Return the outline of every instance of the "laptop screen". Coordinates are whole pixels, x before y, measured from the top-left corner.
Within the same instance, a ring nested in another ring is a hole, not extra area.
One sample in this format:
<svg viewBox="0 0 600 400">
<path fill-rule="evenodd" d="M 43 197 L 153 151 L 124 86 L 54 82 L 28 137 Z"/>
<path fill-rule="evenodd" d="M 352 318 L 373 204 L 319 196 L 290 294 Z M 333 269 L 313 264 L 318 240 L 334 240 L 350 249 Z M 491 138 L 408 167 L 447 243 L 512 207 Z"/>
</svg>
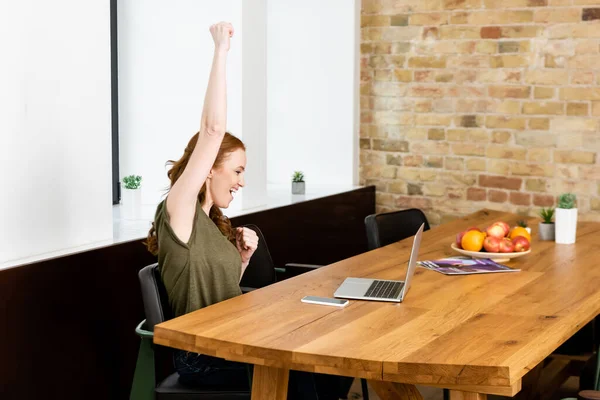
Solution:
<svg viewBox="0 0 600 400">
<path fill-rule="evenodd" d="M 413 244 L 409 260 L 408 266 L 407 273 L 404 286 L 402 292 L 401 299 L 403 300 L 408 291 L 410 287 L 410 284 L 416 268 L 416 263 L 422 235 L 424 228 L 424 224 L 422 224 L 416 234 L 413 240 Z"/>
</svg>

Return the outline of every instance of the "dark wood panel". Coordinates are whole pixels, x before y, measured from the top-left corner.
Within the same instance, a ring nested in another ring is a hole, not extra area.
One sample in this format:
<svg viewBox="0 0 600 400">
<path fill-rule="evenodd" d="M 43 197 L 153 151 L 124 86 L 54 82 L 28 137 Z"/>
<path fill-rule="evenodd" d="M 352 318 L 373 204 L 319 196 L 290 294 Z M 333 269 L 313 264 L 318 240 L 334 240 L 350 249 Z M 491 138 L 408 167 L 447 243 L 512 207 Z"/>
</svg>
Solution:
<svg viewBox="0 0 600 400">
<path fill-rule="evenodd" d="M 144 316 L 137 275 L 141 268 L 155 261 L 140 241 L 136 241 L 0 271 L 0 399 L 128 399 L 139 343 L 133 329 Z M 375 211 L 375 189 L 370 187 L 336 195 L 231 219 L 235 226 L 254 222 L 263 231 L 275 262 L 279 265 L 289 262 L 328 264 L 366 251 L 363 217 Z"/>
<path fill-rule="evenodd" d="M 375 212 L 375 187 L 367 187 L 350 192 L 270 210 L 249 214 L 231 219 L 234 225 L 256 224 L 262 231 L 269 246 L 273 260 L 278 267 L 288 263 L 329 264 L 367 251 L 367 245 L 364 221 L 366 216 Z"/>
<path fill-rule="evenodd" d="M 140 242 L 136 241 L 33 264 L 0 271 L 0 338 L 0 375 L 2 398 L 11 399 L 55 398 L 70 399 L 93 399 L 126 398 L 134 369 L 139 341 L 134 332 L 135 326 L 144 316 L 137 276 L 139 269 L 155 260 Z"/>
</svg>

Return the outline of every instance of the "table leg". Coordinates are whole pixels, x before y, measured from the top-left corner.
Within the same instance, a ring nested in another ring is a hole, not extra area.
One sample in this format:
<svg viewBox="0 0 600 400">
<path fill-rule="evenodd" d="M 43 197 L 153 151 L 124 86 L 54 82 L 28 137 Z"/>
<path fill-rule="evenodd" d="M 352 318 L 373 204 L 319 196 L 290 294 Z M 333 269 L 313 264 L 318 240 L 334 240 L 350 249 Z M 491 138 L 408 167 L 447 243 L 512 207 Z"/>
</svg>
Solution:
<svg viewBox="0 0 600 400">
<path fill-rule="evenodd" d="M 375 391 L 379 397 L 383 400 L 401 399 L 406 400 L 423 400 L 423 397 L 414 385 L 390 382 L 371 380 L 367 381 Z"/>
<path fill-rule="evenodd" d="M 545 385 L 541 385 L 541 379 L 544 368 L 544 363 L 543 361 L 525 375 L 522 377 L 522 386 L 521 391 L 514 396 L 512 400 L 524 400 L 539 399 L 542 393 L 553 386 L 552 381 L 548 381 Z M 554 388 L 558 389 L 561 383 L 565 380 L 568 375 L 563 375 L 566 370 L 568 373 L 568 360 L 563 360 L 564 365 L 561 365 L 560 360 L 557 360 L 559 369 L 551 368 L 552 370 L 556 370 L 557 374 L 560 378 Z M 551 367 L 555 367 L 554 366 L 551 362 Z"/>
<path fill-rule="evenodd" d="M 456 390 L 450 390 L 450 400 L 484 400 L 488 399 L 486 394 L 472 392 L 468 392 Z"/>
<path fill-rule="evenodd" d="M 254 368 L 252 390 L 252 400 L 286 400 L 288 387 L 289 374 L 289 370 L 259 365 L 255 365 Z"/>
</svg>

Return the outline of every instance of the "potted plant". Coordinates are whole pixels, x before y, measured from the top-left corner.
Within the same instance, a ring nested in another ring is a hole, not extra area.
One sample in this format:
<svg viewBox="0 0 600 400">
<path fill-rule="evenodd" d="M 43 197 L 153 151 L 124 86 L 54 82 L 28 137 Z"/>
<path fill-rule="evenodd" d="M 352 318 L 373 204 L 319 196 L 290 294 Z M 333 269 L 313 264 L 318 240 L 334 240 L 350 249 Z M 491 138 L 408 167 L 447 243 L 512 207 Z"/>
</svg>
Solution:
<svg viewBox="0 0 600 400">
<path fill-rule="evenodd" d="M 128 219 L 135 219 L 140 217 L 141 205 L 141 189 L 140 191 L 142 177 L 138 175 L 131 175 L 123 177 L 123 189 L 121 199 L 121 217 Z"/>
<path fill-rule="evenodd" d="M 292 194 L 304 194 L 305 192 L 305 185 L 304 176 L 303 172 L 299 171 L 295 171 L 292 177 Z"/>
<path fill-rule="evenodd" d="M 564 193 L 559 196 L 558 203 L 555 213 L 555 242 L 561 244 L 570 244 L 575 243 L 576 239 L 577 217 L 576 198 L 575 194 L 569 193 Z"/>
<path fill-rule="evenodd" d="M 539 234 L 540 240 L 549 241 L 555 241 L 555 225 L 552 220 L 554 216 L 554 209 L 550 207 L 548 208 L 542 208 L 539 213 L 543 221 L 539 223 Z"/>
</svg>

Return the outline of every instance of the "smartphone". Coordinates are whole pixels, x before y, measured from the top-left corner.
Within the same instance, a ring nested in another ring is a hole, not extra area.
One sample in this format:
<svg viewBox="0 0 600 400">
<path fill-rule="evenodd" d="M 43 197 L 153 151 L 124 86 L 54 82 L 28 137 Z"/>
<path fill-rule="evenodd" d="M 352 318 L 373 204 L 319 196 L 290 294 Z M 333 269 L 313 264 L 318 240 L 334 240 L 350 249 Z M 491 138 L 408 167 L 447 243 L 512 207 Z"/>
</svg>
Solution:
<svg viewBox="0 0 600 400">
<path fill-rule="evenodd" d="M 340 307 L 344 307 L 348 305 L 349 301 L 345 299 L 340 299 L 323 297 L 313 296 L 306 296 L 300 300 L 305 303 L 333 306 Z"/>
</svg>

